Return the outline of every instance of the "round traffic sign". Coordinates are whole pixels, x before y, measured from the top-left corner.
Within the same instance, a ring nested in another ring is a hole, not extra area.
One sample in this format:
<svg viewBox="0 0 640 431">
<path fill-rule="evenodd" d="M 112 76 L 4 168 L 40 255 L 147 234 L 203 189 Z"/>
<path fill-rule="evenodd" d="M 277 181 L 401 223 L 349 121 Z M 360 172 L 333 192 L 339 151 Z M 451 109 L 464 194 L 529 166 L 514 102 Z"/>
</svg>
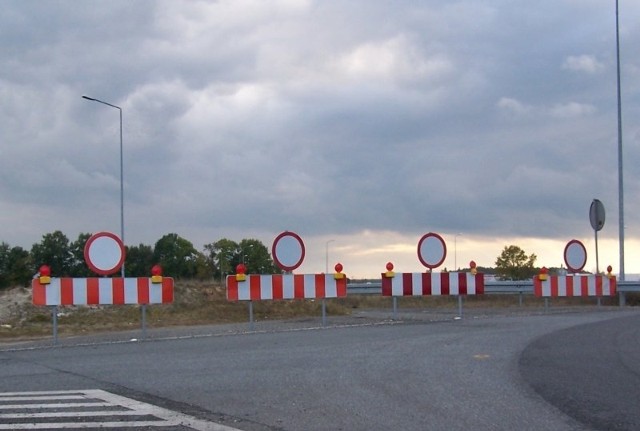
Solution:
<svg viewBox="0 0 640 431">
<path fill-rule="evenodd" d="M 603 205 L 601 201 L 597 199 L 594 199 L 591 204 L 590 209 L 590 222 L 592 227 L 595 231 L 599 231 L 603 228 L 605 221 L 605 210 Z"/>
<path fill-rule="evenodd" d="M 564 259 L 568 269 L 570 271 L 575 273 L 581 271 L 584 267 L 586 263 L 587 258 L 587 254 L 585 246 L 579 240 L 573 239 L 567 243 L 564 252 Z"/>
<path fill-rule="evenodd" d="M 118 271 L 124 262 L 125 256 L 125 248 L 120 238 L 113 234 L 108 232 L 100 232 L 91 236 L 85 244 L 84 253 L 85 260 L 90 269 L 94 272 L 100 275 L 109 275 Z"/>
<path fill-rule="evenodd" d="M 430 232 L 422 236 L 418 244 L 418 257 L 421 263 L 426 267 L 430 269 L 436 268 L 444 262 L 446 255 L 446 244 L 441 236 L 435 233 Z"/>
<path fill-rule="evenodd" d="M 305 247 L 301 237 L 292 232 L 284 231 L 275 238 L 272 248 L 273 257 L 276 265 L 285 271 L 292 271 L 300 266 L 304 260 L 305 252 Z"/>
</svg>

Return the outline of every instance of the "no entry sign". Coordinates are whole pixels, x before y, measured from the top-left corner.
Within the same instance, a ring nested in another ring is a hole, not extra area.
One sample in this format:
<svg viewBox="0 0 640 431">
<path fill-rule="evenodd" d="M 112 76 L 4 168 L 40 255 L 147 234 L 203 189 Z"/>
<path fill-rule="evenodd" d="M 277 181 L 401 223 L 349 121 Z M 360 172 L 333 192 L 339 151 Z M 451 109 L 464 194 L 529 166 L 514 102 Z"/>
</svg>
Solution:
<svg viewBox="0 0 640 431">
<path fill-rule="evenodd" d="M 100 232 L 91 236 L 86 243 L 84 250 L 84 255 L 86 263 L 92 271 L 100 275 L 109 275 L 118 271 L 124 262 L 125 256 L 125 248 L 120 238 L 113 234 L 108 232 Z"/>
<path fill-rule="evenodd" d="M 296 233 L 285 231 L 278 235 L 275 239 L 272 248 L 272 253 L 276 264 L 284 271 L 292 271 L 300 266 L 304 260 L 305 252 L 305 247 L 303 241 Z"/>
</svg>

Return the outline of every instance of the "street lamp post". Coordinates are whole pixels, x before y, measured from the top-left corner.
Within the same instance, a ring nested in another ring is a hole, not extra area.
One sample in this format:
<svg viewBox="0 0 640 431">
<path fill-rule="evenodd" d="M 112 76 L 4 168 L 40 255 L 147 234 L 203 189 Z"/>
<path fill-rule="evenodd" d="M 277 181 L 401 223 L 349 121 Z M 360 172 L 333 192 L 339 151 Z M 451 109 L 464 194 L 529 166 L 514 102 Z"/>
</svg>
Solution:
<svg viewBox="0 0 640 431">
<path fill-rule="evenodd" d="M 245 264 L 245 257 L 246 253 L 244 249 L 241 248 L 242 252 L 242 263 Z M 249 249 L 249 253 L 253 246 L 255 245 L 251 244 L 246 247 Z"/>
<path fill-rule="evenodd" d="M 122 108 L 104 101 L 83 95 L 82 98 L 91 101 L 97 102 L 111 107 L 119 110 L 120 139 L 120 228 L 121 226 L 120 238 L 124 245 L 125 240 L 124 233 L 124 193 L 123 170 L 123 138 L 122 115 Z M 124 261 L 121 267 L 121 277 L 124 278 L 125 276 L 125 266 Z"/>
<path fill-rule="evenodd" d="M 456 271 L 458 270 L 457 263 L 457 237 L 462 235 L 462 233 L 459 233 L 454 236 L 454 271 Z"/>
<path fill-rule="evenodd" d="M 325 248 L 325 274 L 328 274 L 329 272 L 328 267 L 329 249 L 329 245 L 330 243 L 336 241 L 333 239 L 326 241 Z"/>
<path fill-rule="evenodd" d="M 619 250 L 620 268 L 619 279 L 623 282 L 625 279 L 624 237 L 624 203 L 623 180 L 623 151 L 622 128 L 621 86 L 620 79 L 620 53 L 619 30 L 619 15 L 618 0 L 616 0 L 616 51 L 617 73 L 617 101 L 618 123 L 618 167 L 619 221 Z"/>
<path fill-rule="evenodd" d="M 329 266 L 329 245 L 330 243 L 335 241 L 335 239 L 331 239 L 326 241 L 325 246 L 325 276 L 330 273 L 329 272 L 328 268 Z M 326 327 L 326 300 L 324 297 L 322 300 L 322 325 Z"/>
</svg>

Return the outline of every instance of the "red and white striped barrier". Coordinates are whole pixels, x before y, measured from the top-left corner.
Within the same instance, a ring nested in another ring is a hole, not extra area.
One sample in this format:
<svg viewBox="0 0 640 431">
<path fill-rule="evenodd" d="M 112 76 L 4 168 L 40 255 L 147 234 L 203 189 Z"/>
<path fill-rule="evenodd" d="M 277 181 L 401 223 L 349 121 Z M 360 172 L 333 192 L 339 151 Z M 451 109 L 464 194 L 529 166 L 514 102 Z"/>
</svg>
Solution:
<svg viewBox="0 0 640 431">
<path fill-rule="evenodd" d="M 226 276 L 227 300 L 234 301 L 274 300 L 285 299 L 316 299 L 346 297 L 347 293 L 347 277 L 335 279 L 333 274 L 281 274 L 267 275 L 251 274 L 246 276 L 246 281 L 238 281 L 235 275 Z"/>
<path fill-rule="evenodd" d="M 535 296 L 540 297 L 577 297 L 600 296 L 615 296 L 617 283 L 616 278 L 603 275 L 568 275 L 566 276 L 547 276 L 547 280 L 540 280 L 539 276 L 533 277 L 534 291 Z"/>
<path fill-rule="evenodd" d="M 423 273 L 395 273 L 393 277 L 387 277 L 385 273 L 381 273 L 382 279 L 382 296 L 408 296 L 469 295 L 484 294 L 484 275 L 479 273 L 475 274 L 463 272 L 442 272 L 438 273 L 428 272 Z"/>
<path fill-rule="evenodd" d="M 134 304 L 156 304 L 173 302 L 174 280 L 169 277 L 163 277 L 161 283 L 152 283 L 150 278 L 51 278 L 50 284 L 42 284 L 37 278 L 32 281 L 33 305 L 111 305 Z"/>
</svg>

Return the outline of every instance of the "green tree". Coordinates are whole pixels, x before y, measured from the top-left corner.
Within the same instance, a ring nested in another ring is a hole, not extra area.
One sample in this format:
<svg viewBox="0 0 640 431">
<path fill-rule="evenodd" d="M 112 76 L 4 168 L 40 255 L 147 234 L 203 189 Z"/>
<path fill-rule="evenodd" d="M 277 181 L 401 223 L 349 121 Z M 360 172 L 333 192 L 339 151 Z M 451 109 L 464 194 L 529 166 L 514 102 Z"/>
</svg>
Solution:
<svg viewBox="0 0 640 431">
<path fill-rule="evenodd" d="M 190 278 L 195 277 L 197 270 L 197 261 L 199 253 L 194 247 L 192 243 L 175 233 L 171 233 L 164 236 L 156 242 L 154 249 L 153 258 L 154 262 L 160 264 L 163 269 L 163 273 L 167 276 L 179 278 Z"/>
<path fill-rule="evenodd" d="M 55 231 L 44 235 L 41 242 L 32 246 L 31 253 L 33 264 L 35 265 L 34 272 L 38 270 L 41 265 L 48 265 L 51 269 L 52 275 L 58 277 L 68 276 L 72 273 L 73 261 L 73 257 L 68 238 L 60 231 Z"/>
<path fill-rule="evenodd" d="M 531 278 L 536 274 L 535 263 L 537 256 L 534 254 L 527 256 L 524 250 L 515 245 L 505 246 L 505 247 L 495 263 L 496 269 L 496 276 L 501 280 L 525 280 Z"/>
<path fill-rule="evenodd" d="M 10 287 L 9 277 L 10 279 L 10 262 L 9 264 L 10 244 L 3 242 L 0 245 L 0 289 Z"/>
<path fill-rule="evenodd" d="M 199 280 L 206 280 L 212 278 L 214 275 L 214 269 L 211 265 L 209 260 L 204 253 L 198 253 L 196 261 L 196 270 L 195 277 Z"/>
<path fill-rule="evenodd" d="M 148 277 L 151 273 L 151 269 L 155 263 L 154 260 L 154 252 L 152 247 L 148 245 L 140 244 L 137 246 L 125 246 L 126 253 L 125 254 L 125 264 L 126 276 L 135 277 Z"/>
<path fill-rule="evenodd" d="M 9 253 L 9 280 L 10 286 L 21 286 L 28 287 L 34 273 L 32 261 L 29 252 L 21 247 L 15 246 L 17 247 L 12 247 Z"/>
<path fill-rule="evenodd" d="M 212 243 L 204 245 L 204 256 L 208 263 L 213 269 L 213 275 L 223 281 L 225 275 L 232 273 L 234 268 L 240 262 L 239 251 L 239 244 L 226 238 L 224 238 Z"/>
<path fill-rule="evenodd" d="M 76 277 L 88 277 L 97 276 L 89 268 L 86 262 L 84 254 L 85 245 L 92 234 L 90 233 L 80 233 L 76 241 L 75 241 L 70 244 L 70 249 L 72 257 L 71 270 L 71 276 Z"/>
<path fill-rule="evenodd" d="M 28 252 L 20 247 L 11 247 L 3 241 L 0 245 L 0 288 L 5 288 L 17 286 L 28 286 L 34 272 L 32 266 L 30 255 Z"/>
<path fill-rule="evenodd" d="M 224 238 L 212 243 L 204 245 L 204 255 L 212 269 L 214 277 L 219 277 L 222 282 L 226 275 L 235 273 L 238 264 L 244 263 L 247 268 L 247 274 L 251 273 L 256 274 L 266 274 L 281 273 L 282 271 L 276 267 L 270 255 L 268 248 L 260 241 L 256 239 L 244 239 L 237 243 L 226 238 Z"/>
<path fill-rule="evenodd" d="M 278 273 L 282 272 L 275 265 L 266 246 L 256 239 L 244 239 L 240 242 L 239 246 L 241 257 L 241 262 L 244 263 L 247 269 L 247 273 L 260 274 L 269 274 Z"/>
</svg>

